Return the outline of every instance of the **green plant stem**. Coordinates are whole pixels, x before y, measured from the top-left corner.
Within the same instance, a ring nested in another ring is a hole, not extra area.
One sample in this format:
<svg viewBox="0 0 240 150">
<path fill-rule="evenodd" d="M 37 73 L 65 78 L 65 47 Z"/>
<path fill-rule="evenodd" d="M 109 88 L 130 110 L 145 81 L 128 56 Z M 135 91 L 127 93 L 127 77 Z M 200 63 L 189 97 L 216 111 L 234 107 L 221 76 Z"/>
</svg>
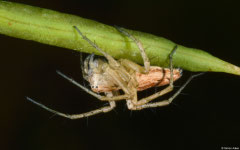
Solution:
<svg viewBox="0 0 240 150">
<path fill-rule="evenodd" d="M 77 26 L 87 37 L 96 43 L 100 47 L 115 58 L 125 58 L 141 64 L 142 60 L 139 50 L 134 42 L 121 34 L 113 27 L 101 23 L 76 16 L 62 13 L 55 11 L 31 6 L 10 2 L 0 1 L 0 33 L 6 35 L 23 39 L 36 41 L 42 43 L 79 51 L 81 52 L 101 54 L 97 50 L 91 47 L 87 42 L 83 40 L 72 26 Z M 198 71 L 206 71 L 223 72 L 240 75 L 240 68 L 217 58 L 201 50 L 185 47 L 178 44 L 178 48 L 173 58 L 174 67 L 180 67 L 186 70 L 197 72 Z M 151 65 L 168 66 L 168 55 L 176 44 L 164 38 L 145 33 L 130 30 L 126 30 L 131 34 L 141 41 L 146 49 L 146 52 L 151 61 Z"/>
</svg>

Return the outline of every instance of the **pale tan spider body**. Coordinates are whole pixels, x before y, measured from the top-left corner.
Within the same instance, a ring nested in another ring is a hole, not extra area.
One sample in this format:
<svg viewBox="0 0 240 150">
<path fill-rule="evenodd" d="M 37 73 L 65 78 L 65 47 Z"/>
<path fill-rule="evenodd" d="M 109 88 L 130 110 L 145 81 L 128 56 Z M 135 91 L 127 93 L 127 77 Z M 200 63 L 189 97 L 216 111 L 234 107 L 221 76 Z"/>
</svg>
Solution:
<svg viewBox="0 0 240 150">
<path fill-rule="evenodd" d="M 107 67 L 111 67 L 107 64 L 107 62 L 100 58 L 94 59 L 94 55 L 90 55 L 85 61 L 84 64 L 85 64 L 84 68 L 86 76 L 85 78 L 90 84 L 92 91 L 97 92 L 95 93 L 108 92 L 114 91 L 122 89 L 121 88 L 112 78 L 108 73 L 106 70 Z M 121 68 L 127 71 L 124 72 L 132 72 L 130 77 L 129 76 L 126 82 L 130 82 L 131 77 L 133 80 L 131 82 L 135 82 L 136 82 L 137 86 L 136 85 L 137 91 L 142 91 L 152 87 L 168 85 L 170 83 L 171 73 L 169 68 L 164 68 L 156 66 L 150 66 L 149 71 L 148 73 L 143 73 L 137 72 L 134 70 L 127 70 L 125 69 L 130 69 L 128 68 Z M 181 77 L 181 74 L 182 70 L 180 69 L 173 69 L 173 81 L 175 81 Z M 120 60 L 119 63 L 120 63 L 126 60 Z M 89 59 L 90 56 L 90 61 Z M 140 67 L 142 66 L 137 66 Z M 124 75 L 127 76 L 129 75 Z"/>
<path fill-rule="evenodd" d="M 90 83 L 92 91 L 58 71 L 56 72 L 66 79 L 91 95 L 102 101 L 109 101 L 109 106 L 102 107 L 98 109 L 84 113 L 71 115 L 59 112 L 49 108 L 39 103 L 28 97 L 26 99 L 42 107 L 43 108 L 56 114 L 70 119 L 77 119 L 94 115 L 100 113 L 105 113 L 111 111 L 116 105 L 116 101 L 122 100 L 126 100 L 128 109 L 133 110 L 140 110 L 145 108 L 158 107 L 169 105 L 173 100 L 196 75 L 190 77 L 184 85 L 172 96 L 166 100 L 155 102 L 149 103 L 153 100 L 173 90 L 173 82 L 181 77 L 181 69 L 174 69 L 172 63 L 172 58 L 178 46 L 175 46 L 169 56 L 169 68 L 163 68 L 154 66 L 150 66 L 150 61 L 149 61 L 141 42 L 124 30 L 120 28 L 115 28 L 121 33 L 126 36 L 130 39 L 135 42 L 139 49 L 143 59 L 144 67 L 137 64 L 129 60 L 125 59 L 116 60 L 111 56 L 105 52 L 89 39 L 81 33 L 81 31 L 74 25 L 75 30 L 80 34 L 83 39 L 87 41 L 90 45 L 97 49 L 106 59 L 106 61 L 99 58 L 95 59 L 93 55 L 88 56 L 84 62 L 84 66 L 82 66 L 83 75 L 84 79 Z M 168 85 L 167 87 L 160 91 L 156 93 L 145 98 L 139 100 L 137 96 L 137 92 L 156 86 L 162 86 L 164 85 Z M 124 94 L 120 95 L 118 90 L 122 90 Z M 102 91 L 106 96 L 99 95 Z"/>
<path fill-rule="evenodd" d="M 85 36 L 76 28 L 80 35 L 94 47 L 98 50 L 103 54 L 107 61 L 99 59 L 95 59 L 93 54 L 86 58 L 83 69 L 84 78 L 90 83 L 92 91 L 99 93 L 104 92 L 108 92 L 120 90 L 124 91 L 124 95 L 116 96 L 118 95 L 112 97 L 118 100 L 126 99 L 128 108 L 132 110 L 137 110 L 149 107 L 151 104 L 146 104 L 149 102 L 160 96 L 172 91 L 173 87 L 173 82 L 181 77 L 181 69 L 172 69 L 172 63 L 170 60 L 170 68 L 165 68 L 150 66 L 150 63 L 143 47 L 142 43 L 136 39 L 131 35 L 125 31 L 119 28 L 117 28 L 120 32 L 127 36 L 134 41 L 137 45 L 141 53 L 144 63 L 144 67 L 137 64 L 129 60 L 125 59 L 116 60 L 101 49 L 97 45 L 91 41 Z M 152 87 L 165 85 L 170 84 L 168 87 L 148 97 L 138 100 L 137 92 Z M 161 103 L 161 105 L 165 105 L 168 103 Z M 175 51 L 177 47 L 175 45 L 174 50 Z"/>
</svg>

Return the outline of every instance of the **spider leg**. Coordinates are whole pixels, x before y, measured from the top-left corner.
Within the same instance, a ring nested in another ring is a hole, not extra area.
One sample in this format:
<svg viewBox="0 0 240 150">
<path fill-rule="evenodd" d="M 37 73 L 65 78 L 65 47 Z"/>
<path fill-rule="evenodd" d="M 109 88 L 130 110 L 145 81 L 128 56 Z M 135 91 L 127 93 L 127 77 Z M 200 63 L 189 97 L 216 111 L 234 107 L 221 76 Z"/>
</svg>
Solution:
<svg viewBox="0 0 240 150">
<path fill-rule="evenodd" d="M 138 101 L 134 100 L 136 101 L 133 101 L 133 104 L 137 106 L 139 106 L 147 103 L 155 99 L 172 91 L 174 87 L 173 84 L 173 63 L 172 65 L 173 54 L 176 52 L 177 48 L 177 44 L 171 52 L 169 56 L 169 61 L 170 67 L 169 65 L 170 71 L 170 81 L 169 86 L 168 86 L 162 90 L 148 97 L 142 99 Z"/>
<path fill-rule="evenodd" d="M 120 65 L 113 57 L 105 52 L 93 42 L 84 35 L 83 34 L 76 26 L 73 26 L 76 30 L 82 37 L 83 39 L 87 41 L 90 45 L 96 49 L 101 53 L 105 56 L 103 57 L 107 57 L 105 58 L 110 62 L 108 63 L 114 67 L 119 67 Z"/>
<path fill-rule="evenodd" d="M 127 59 L 120 59 L 117 61 L 119 61 L 121 65 L 123 65 L 128 71 L 129 69 L 129 72 L 132 70 L 136 72 L 143 73 L 145 73 L 145 68 Z"/>
<path fill-rule="evenodd" d="M 51 109 L 40 103 L 39 103 L 28 97 L 26 97 L 27 99 L 28 100 L 37 105 L 48 111 L 60 116 L 71 119 L 78 119 L 91 116 L 101 113 L 105 113 L 111 111 L 116 105 L 115 101 L 109 101 L 109 106 L 102 107 L 98 109 L 84 113 L 78 114 L 67 114 L 59 112 L 55 110 Z"/>
<path fill-rule="evenodd" d="M 147 108 L 156 107 L 160 107 L 165 106 L 171 104 L 171 103 L 182 91 L 192 79 L 199 76 L 203 74 L 204 73 L 198 73 L 200 74 L 193 75 L 186 81 L 184 85 L 182 85 L 180 89 L 172 96 L 169 99 L 158 102 L 153 103 L 149 103 L 137 106 L 135 106 L 134 110 L 139 110 Z M 149 97 L 147 98 L 151 100 L 148 100 L 148 101 L 155 99 L 155 97 L 152 99 L 151 98 L 153 97 Z"/>
<path fill-rule="evenodd" d="M 139 49 L 143 59 L 144 63 L 145 71 L 144 73 L 148 73 L 150 68 L 150 62 L 145 52 L 143 45 L 140 41 L 140 40 L 137 39 L 132 35 L 122 28 L 121 28 L 117 26 L 115 26 L 116 29 L 123 34 L 128 37 L 135 42 Z"/>
<path fill-rule="evenodd" d="M 86 92 L 91 95 L 95 97 L 100 100 L 105 101 L 112 101 L 121 100 L 129 98 L 129 95 L 126 94 L 122 95 L 112 96 L 114 97 L 107 96 L 103 96 L 96 93 L 83 86 L 74 80 L 68 77 L 64 74 L 57 70 L 56 72 L 61 76 L 66 79 L 70 82 L 79 87 Z"/>
<path fill-rule="evenodd" d="M 86 80 L 88 80 L 88 73 L 87 75 L 88 70 L 88 66 L 87 62 L 89 62 L 89 56 L 87 57 L 85 61 L 83 61 L 82 53 L 80 53 L 80 64 L 83 78 Z M 84 69 L 85 68 L 87 69 Z"/>
<path fill-rule="evenodd" d="M 169 61 L 170 75 L 170 86 L 173 87 L 173 56 L 176 51 L 178 46 L 176 45 L 175 45 L 169 56 Z"/>
</svg>

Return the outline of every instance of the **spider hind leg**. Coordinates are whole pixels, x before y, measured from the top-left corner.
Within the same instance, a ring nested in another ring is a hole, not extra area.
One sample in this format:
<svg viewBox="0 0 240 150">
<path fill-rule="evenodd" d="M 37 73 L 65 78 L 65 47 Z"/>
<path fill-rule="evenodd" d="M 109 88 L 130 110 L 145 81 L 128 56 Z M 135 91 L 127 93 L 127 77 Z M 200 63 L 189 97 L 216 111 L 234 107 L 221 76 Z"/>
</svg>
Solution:
<svg viewBox="0 0 240 150">
<path fill-rule="evenodd" d="M 174 87 L 173 82 L 173 65 L 172 60 L 173 62 L 173 56 L 177 49 L 177 44 L 173 49 L 169 55 L 169 59 L 170 77 L 170 82 L 168 86 L 162 90 L 156 93 L 145 98 L 143 98 L 139 100 L 128 101 L 128 103 L 127 103 L 130 109 L 135 110 L 137 110 L 153 106 L 157 107 L 158 105 L 165 106 L 163 105 L 168 105 L 183 89 L 190 81 L 190 80 L 184 85 L 179 90 L 176 94 L 173 95 L 173 98 L 171 98 L 168 100 L 163 101 L 155 103 L 148 103 L 151 101 L 172 91 Z"/>
<path fill-rule="evenodd" d="M 139 110 L 147 108 L 158 107 L 166 106 L 172 103 L 172 102 L 182 91 L 190 82 L 193 78 L 197 77 L 203 74 L 204 73 L 200 73 L 198 74 L 193 75 L 185 82 L 186 83 L 182 85 L 174 95 L 169 98 L 169 99 L 158 102 L 152 103 L 146 103 L 142 105 L 137 106 L 136 105 L 135 110 Z"/>
</svg>

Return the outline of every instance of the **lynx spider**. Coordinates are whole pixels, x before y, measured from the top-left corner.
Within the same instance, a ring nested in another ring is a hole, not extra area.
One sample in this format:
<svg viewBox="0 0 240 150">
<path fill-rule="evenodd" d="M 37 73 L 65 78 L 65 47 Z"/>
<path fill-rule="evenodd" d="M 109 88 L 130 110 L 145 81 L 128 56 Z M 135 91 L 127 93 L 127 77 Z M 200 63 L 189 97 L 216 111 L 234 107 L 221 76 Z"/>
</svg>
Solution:
<svg viewBox="0 0 240 150">
<path fill-rule="evenodd" d="M 84 67 L 82 67 L 83 77 L 90 83 L 92 90 L 89 89 L 81 85 L 74 80 L 68 77 L 64 74 L 59 71 L 56 71 L 58 74 L 91 95 L 102 101 L 108 101 L 110 105 L 89 112 L 78 114 L 65 114 L 49 108 L 42 104 L 37 102 L 27 96 L 26 98 L 30 101 L 39 106 L 47 110 L 60 116 L 65 117 L 71 119 L 77 119 L 95 115 L 99 113 L 105 113 L 111 111 L 116 105 L 116 101 L 122 100 L 126 100 L 128 109 L 133 110 L 140 110 L 145 108 L 166 106 L 170 104 L 176 96 L 178 96 L 185 87 L 194 77 L 198 76 L 198 74 L 191 76 L 179 90 L 172 96 L 169 99 L 158 102 L 150 103 L 149 102 L 155 99 L 172 91 L 174 86 L 173 85 L 174 81 L 181 77 L 181 69 L 173 69 L 172 58 L 177 48 L 177 44 L 173 49 L 169 56 L 169 68 L 164 68 L 151 66 L 148 58 L 143 47 L 142 43 L 133 36 L 123 29 L 118 27 L 115 28 L 125 36 L 135 42 L 139 49 L 144 63 L 144 67 L 141 66 L 129 60 L 125 59 L 116 60 L 111 56 L 105 52 L 89 39 L 75 26 L 73 26 L 75 29 L 82 37 L 85 40 L 92 46 L 102 53 L 108 62 L 101 59 L 93 59 L 94 55 L 88 56 L 84 62 Z M 145 87 L 139 88 L 140 84 L 136 78 L 142 75 L 149 76 L 151 71 L 155 69 L 160 69 L 162 75 L 161 80 L 150 84 Z M 166 88 L 152 95 L 147 97 L 140 100 L 137 99 L 137 92 L 155 86 L 160 86 L 169 84 Z M 119 90 L 121 90 L 126 94 L 119 95 Z M 106 96 L 98 94 L 100 92 L 104 92 Z M 165 75 L 162 74 L 165 70 Z"/>
</svg>

